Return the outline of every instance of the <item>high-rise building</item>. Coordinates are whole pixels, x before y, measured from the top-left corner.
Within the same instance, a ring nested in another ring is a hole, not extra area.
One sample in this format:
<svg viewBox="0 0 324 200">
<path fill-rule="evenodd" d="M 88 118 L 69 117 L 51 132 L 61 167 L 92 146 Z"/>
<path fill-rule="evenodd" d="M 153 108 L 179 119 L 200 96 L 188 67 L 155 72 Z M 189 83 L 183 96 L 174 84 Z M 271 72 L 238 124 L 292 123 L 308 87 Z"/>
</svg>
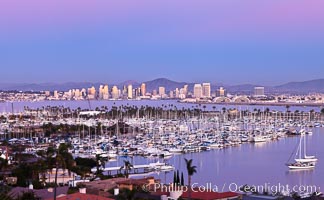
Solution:
<svg viewBox="0 0 324 200">
<path fill-rule="evenodd" d="M 222 97 L 226 96 L 226 91 L 223 87 L 219 87 L 221 88 L 217 89 L 216 94 L 217 97 Z"/>
<path fill-rule="evenodd" d="M 169 97 L 172 98 L 174 98 L 174 92 L 171 90 L 169 93 Z"/>
<path fill-rule="evenodd" d="M 103 98 L 104 100 L 108 100 L 109 98 L 109 89 L 108 85 L 105 85 L 103 88 L 102 94 L 103 92 Z"/>
<path fill-rule="evenodd" d="M 87 90 L 84 88 L 82 88 L 81 91 L 81 95 L 82 97 L 86 97 L 87 93 L 86 95 Z"/>
<path fill-rule="evenodd" d="M 54 95 L 53 95 L 55 99 L 58 99 L 59 95 L 58 97 L 58 91 L 56 89 L 54 92 Z"/>
<path fill-rule="evenodd" d="M 154 89 L 152 93 L 153 96 L 156 96 L 157 94 L 157 90 Z"/>
<path fill-rule="evenodd" d="M 179 98 L 179 95 L 180 93 L 178 88 L 176 88 L 175 91 L 175 98 Z"/>
<path fill-rule="evenodd" d="M 103 99 L 103 87 L 105 86 L 101 85 L 99 87 L 99 94 L 98 95 L 99 99 Z"/>
<path fill-rule="evenodd" d="M 188 85 L 184 85 L 183 92 L 183 93 L 186 97 L 188 94 Z"/>
<path fill-rule="evenodd" d="M 90 99 L 94 99 L 96 96 L 96 90 L 94 86 L 90 87 L 92 88 L 88 88 L 88 98 Z"/>
<path fill-rule="evenodd" d="M 81 95 L 81 93 L 79 89 L 75 89 L 73 92 L 73 96 L 76 98 L 79 98 Z"/>
<path fill-rule="evenodd" d="M 202 96 L 207 98 L 211 97 L 211 87 L 210 83 L 203 83 L 202 86 Z"/>
<path fill-rule="evenodd" d="M 144 83 L 142 83 L 140 88 L 141 90 L 141 96 L 146 96 L 146 84 Z"/>
<path fill-rule="evenodd" d="M 165 94 L 165 87 L 159 87 L 159 94 L 162 98 Z"/>
<path fill-rule="evenodd" d="M 263 96 L 265 95 L 264 91 L 264 87 L 255 87 L 254 90 L 254 96 L 258 97 Z"/>
<path fill-rule="evenodd" d="M 194 87 L 194 97 L 197 98 L 201 98 L 202 96 L 202 88 L 201 84 L 195 84 Z"/>
<path fill-rule="evenodd" d="M 118 86 L 113 86 L 112 89 L 111 94 L 113 99 L 118 99 L 119 97 L 119 91 L 117 87 Z"/>
<path fill-rule="evenodd" d="M 129 84 L 127 88 L 127 97 L 128 99 L 132 99 L 133 97 L 133 88 L 131 84 Z"/>
</svg>

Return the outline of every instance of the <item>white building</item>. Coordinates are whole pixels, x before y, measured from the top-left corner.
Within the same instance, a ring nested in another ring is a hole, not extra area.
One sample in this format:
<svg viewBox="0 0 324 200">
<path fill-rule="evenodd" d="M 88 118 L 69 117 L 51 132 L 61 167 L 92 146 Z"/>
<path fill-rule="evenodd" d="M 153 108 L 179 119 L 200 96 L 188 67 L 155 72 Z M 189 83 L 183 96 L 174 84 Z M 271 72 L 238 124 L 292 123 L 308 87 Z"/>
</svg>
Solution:
<svg viewBox="0 0 324 200">
<path fill-rule="evenodd" d="M 202 85 L 200 84 L 195 84 L 194 87 L 194 97 L 197 98 L 201 98 L 202 96 Z"/>
<path fill-rule="evenodd" d="M 211 97 L 211 84 L 209 83 L 203 83 L 202 86 L 202 96 L 207 98 Z"/>
<path fill-rule="evenodd" d="M 132 99 L 133 97 L 133 89 L 131 84 L 129 84 L 127 88 L 127 97 L 128 99 Z"/>
</svg>

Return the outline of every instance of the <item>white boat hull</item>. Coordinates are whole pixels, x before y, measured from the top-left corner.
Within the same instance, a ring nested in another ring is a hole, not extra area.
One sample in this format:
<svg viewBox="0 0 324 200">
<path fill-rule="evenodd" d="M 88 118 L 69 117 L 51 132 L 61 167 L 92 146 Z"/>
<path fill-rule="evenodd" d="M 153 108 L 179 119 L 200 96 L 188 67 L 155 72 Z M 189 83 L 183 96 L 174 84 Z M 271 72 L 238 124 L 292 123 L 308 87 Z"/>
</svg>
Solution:
<svg viewBox="0 0 324 200">
<path fill-rule="evenodd" d="M 315 168 L 314 164 L 313 166 L 299 166 L 289 165 L 289 167 L 288 165 L 289 169 L 294 170 L 300 169 L 298 170 L 305 169 L 314 169 Z"/>
</svg>

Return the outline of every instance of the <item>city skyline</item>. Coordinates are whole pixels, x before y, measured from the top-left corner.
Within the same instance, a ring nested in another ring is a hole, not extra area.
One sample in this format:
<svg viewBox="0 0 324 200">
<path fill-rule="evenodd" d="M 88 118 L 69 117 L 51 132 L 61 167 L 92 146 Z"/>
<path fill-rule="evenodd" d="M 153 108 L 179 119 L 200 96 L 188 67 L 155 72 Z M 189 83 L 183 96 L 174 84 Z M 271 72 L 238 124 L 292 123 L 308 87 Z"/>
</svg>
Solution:
<svg viewBox="0 0 324 200">
<path fill-rule="evenodd" d="M 241 84 L 246 83 L 268 85 L 276 85 L 292 81 L 307 80 L 323 78 L 324 59 L 321 54 L 324 48 L 324 27 L 323 23 L 324 15 L 321 9 L 324 5 L 322 1 L 305 2 L 288 0 L 284 2 L 267 0 L 261 2 L 254 0 L 249 2 L 217 1 L 196 2 L 192 1 L 180 1 L 176 2 L 158 1 L 121 2 L 103 1 L 92 2 L 80 1 L 61 2 L 57 1 L 34 1 L 20 2 L 6 1 L 2 3 L 0 25 L 2 29 L 0 36 L 0 65 L 2 69 L 2 82 L 18 83 L 71 82 L 87 81 L 92 82 L 105 82 L 109 80 L 114 83 L 130 80 L 150 80 L 161 77 L 179 81 L 192 82 L 214 81 L 226 84 Z"/>
</svg>

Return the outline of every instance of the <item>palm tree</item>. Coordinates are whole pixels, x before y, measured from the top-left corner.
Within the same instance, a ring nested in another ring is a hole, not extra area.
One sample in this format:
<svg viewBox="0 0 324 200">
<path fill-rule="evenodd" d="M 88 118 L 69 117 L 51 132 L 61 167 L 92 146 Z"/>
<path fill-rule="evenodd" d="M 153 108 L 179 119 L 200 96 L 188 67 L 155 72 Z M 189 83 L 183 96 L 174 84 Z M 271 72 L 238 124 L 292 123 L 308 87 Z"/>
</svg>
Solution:
<svg viewBox="0 0 324 200">
<path fill-rule="evenodd" d="M 56 200 L 57 181 L 58 171 L 59 167 L 63 169 L 64 172 L 66 168 L 67 170 L 68 168 L 68 172 L 70 175 L 70 170 L 72 166 L 74 161 L 72 155 L 69 153 L 68 148 L 69 150 L 69 145 L 64 143 L 61 143 L 59 147 L 56 151 L 55 163 L 56 167 L 55 175 L 54 194 L 54 200 Z"/>
<path fill-rule="evenodd" d="M 322 108 L 321 111 L 321 116 L 324 116 L 324 108 Z"/>
<path fill-rule="evenodd" d="M 188 160 L 185 158 L 186 165 L 187 169 L 188 177 L 188 184 L 189 190 L 188 188 L 189 196 L 189 200 L 191 199 L 191 177 L 196 173 L 197 173 L 196 167 L 197 169 L 197 167 L 192 165 L 192 161 L 193 161 L 192 159 Z"/>
<path fill-rule="evenodd" d="M 120 169 L 120 170 L 124 169 L 125 177 L 128 178 L 129 176 L 129 172 L 133 167 L 133 166 L 128 160 L 124 160 L 124 164 Z"/>
<path fill-rule="evenodd" d="M 100 166 L 103 168 L 105 168 L 105 159 L 101 157 L 101 156 L 97 154 L 96 157 L 96 164 L 97 172 L 96 172 L 98 176 L 102 171 L 100 170 Z"/>
</svg>

